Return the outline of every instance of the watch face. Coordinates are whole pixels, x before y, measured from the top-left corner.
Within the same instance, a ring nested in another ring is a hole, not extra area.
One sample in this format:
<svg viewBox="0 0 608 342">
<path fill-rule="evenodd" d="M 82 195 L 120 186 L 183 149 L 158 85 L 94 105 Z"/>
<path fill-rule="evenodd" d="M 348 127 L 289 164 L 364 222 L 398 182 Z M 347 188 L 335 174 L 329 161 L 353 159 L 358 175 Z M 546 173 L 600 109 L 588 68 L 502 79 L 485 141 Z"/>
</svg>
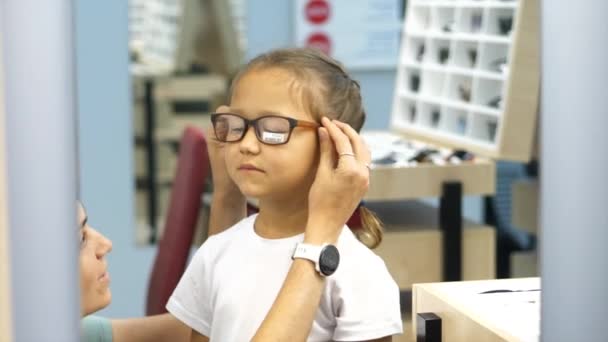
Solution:
<svg viewBox="0 0 608 342">
<path fill-rule="evenodd" d="M 330 276 L 332 274 L 337 270 L 339 263 L 340 256 L 337 248 L 333 245 L 326 245 L 321 252 L 319 260 L 319 268 L 322 274 L 326 276 Z"/>
</svg>

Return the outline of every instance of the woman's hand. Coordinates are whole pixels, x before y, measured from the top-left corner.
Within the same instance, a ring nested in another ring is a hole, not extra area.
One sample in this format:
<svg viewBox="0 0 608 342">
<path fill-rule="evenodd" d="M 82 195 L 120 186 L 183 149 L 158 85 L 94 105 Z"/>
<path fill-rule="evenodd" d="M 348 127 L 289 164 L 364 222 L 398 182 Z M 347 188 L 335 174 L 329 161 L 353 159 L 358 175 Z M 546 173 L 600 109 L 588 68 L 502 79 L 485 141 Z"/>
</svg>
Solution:
<svg viewBox="0 0 608 342">
<path fill-rule="evenodd" d="M 320 160 L 316 176 L 309 193 L 309 213 L 305 236 L 306 242 L 315 244 L 330 243 L 335 243 L 340 235 L 342 228 L 357 207 L 369 187 L 369 164 L 371 160 L 371 153 L 357 132 L 347 124 L 323 118 L 322 123 L 323 127 L 319 128 L 320 154 Z"/>
<path fill-rule="evenodd" d="M 207 147 L 212 175 L 213 187 L 213 195 L 208 234 L 211 235 L 222 231 L 236 223 L 246 216 L 246 199 L 237 186 L 232 180 L 228 174 L 225 159 L 225 143 L 218 141 L 214 132 L 213 126 L 206 132 L 207 142 Z M 228 112 L 229 108 L 226 106 L 221 106 L 217 109 L 217 113 Z"/>
<path fill-rule="evenodd" d="M 208 151 L 212 175 L 214 194 L 222 195 L 222 197 L 228 197 L 234 199 L 240 199 L 244 201 L 245 199 L 243 195 L 228 174 L 225 161 L 225 150 L 224 152 L 225 143 L 218 141 L 214 132 L 213 127 L 210 127 L 206 133 Z M 230 109 L 226 106 L 221 106 L 217 109 L 217 113 L 226 112 Z"/>
</svg>

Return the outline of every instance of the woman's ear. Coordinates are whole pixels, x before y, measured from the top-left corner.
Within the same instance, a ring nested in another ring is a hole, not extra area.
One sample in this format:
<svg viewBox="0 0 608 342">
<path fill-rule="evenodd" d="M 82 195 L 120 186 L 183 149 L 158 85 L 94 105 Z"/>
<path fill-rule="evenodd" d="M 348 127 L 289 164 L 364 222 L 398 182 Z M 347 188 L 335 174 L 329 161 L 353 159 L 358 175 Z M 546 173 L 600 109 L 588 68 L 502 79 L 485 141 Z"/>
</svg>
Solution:
<svg viewBox="0 0 608 342">
<path fill-rule="evenodd" d="M 230 109 L 227 105 L 223 105 L 219 106 L 216 110 L 216 113 L 227 113 L 231 110 Z"/>
</svg>

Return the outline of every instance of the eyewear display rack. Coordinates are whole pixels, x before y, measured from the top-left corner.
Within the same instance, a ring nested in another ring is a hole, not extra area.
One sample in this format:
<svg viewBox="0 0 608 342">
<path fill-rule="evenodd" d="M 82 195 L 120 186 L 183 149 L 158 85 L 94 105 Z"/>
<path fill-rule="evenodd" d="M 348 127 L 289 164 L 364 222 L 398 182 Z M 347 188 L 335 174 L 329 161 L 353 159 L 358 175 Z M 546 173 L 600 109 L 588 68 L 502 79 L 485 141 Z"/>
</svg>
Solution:
<svg viewBox="0 0 608 342">
<path fill-rule="evenodd" d="M 239 22 L 233 13 L 239 1 L 234 0 L 230 2 L 218 0 L 207 1 L 199 0 L 182 0 L 180 6 L 182 14 L 177 17 L 176 44 L 174 69 L 143 73 L 133 77 L 135 144 L 136 196 L 136 213 L 138 224 L 136 237 L 139 244 L 155 244 L 162 234 L 176 168 L 180 138 L 186 126 L 193 125 L 204 131 L 210 124 L 209 114 L 225 101 L 230 79 L 236 72 L 241 62 L 243 53 L 239 42 L 240 36 L 234 26 L 239 26 Z"/>
<path fill-rule="evenodd" d="M 462 195 L 488 195 L 495 192 L 495 159 L 527 161 L 531 156 L 535 131 L 540 83 L 538 5 L 538 0 L 443 0 L 410 0 L 407 6 L 398 65 L 390 132 L 367 132 L 364 136 L 371 148 L 374 162 L 366 201 L 378 201 L 440 197 L 439 225 L 443 235 L 443 277 L 445 281 L 461 281 L 462 223 Z M 403 145 L 422 144 L 429 148 L 445 151 L 449 149 L 466 151 L 476 154 L 472 160 L 453 158 L 437 158 L 428 162 L 399 161 L 397 157 L 386 163 L 386 156 L 394 155 Z M 374 159 L 374 152 L 382 156 Z"/>
<path fill-rule="evenodd" d="M 538 4 L 536 0 L 479 0 L 475 1 L 455 0 L 446 1 L 414 0 L 409 3 L 398 69 L 395 101 L 393 105 L 392 126 L 397 130 L 423 140 L 429 140 L 441 145 L 464 149 L 488 157 L 521 161 L 527 161 L 530 156 L 535 127 L 539 88 L 538 27 Z"/>
<path fill-rule="evenodd" d="M 189 125 L 197 127 L 205 132 L 210 124 L 210 112 L 223 102 L 228 86 L 227 77 L 217 74 L 188 76 L 150 76 L 133 78 L 134 107 L 133 112 L 135 139 L 136 212 L 138 222 L 137 239 L 139 244 L 155 243 L 160 237 L 169 203 L 172 186 L 177 166 L 177 159 L 180 139 L 185 128 Z"/>
</svg>

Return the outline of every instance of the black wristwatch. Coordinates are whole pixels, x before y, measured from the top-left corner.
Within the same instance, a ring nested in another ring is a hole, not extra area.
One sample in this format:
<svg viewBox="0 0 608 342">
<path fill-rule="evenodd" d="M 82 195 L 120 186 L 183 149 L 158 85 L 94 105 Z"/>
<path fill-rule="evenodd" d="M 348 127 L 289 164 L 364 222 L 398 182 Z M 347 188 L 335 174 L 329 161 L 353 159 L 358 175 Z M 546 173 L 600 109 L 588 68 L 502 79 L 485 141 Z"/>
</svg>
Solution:
<svg viewBox="0 0 608 342">
<path fill-rule="evenodd" d="M 339 264 L 340 258 L 339 252 L 336 246 L 329 244 L 324 244 L 320 246 L 303 243 L 298 243 L 292 256 L 292 259 L 299 258 L 307 259 L 315 263 L 315 269 L 323 276 L 331 276 L 337 269 Z"/>
</svg>

